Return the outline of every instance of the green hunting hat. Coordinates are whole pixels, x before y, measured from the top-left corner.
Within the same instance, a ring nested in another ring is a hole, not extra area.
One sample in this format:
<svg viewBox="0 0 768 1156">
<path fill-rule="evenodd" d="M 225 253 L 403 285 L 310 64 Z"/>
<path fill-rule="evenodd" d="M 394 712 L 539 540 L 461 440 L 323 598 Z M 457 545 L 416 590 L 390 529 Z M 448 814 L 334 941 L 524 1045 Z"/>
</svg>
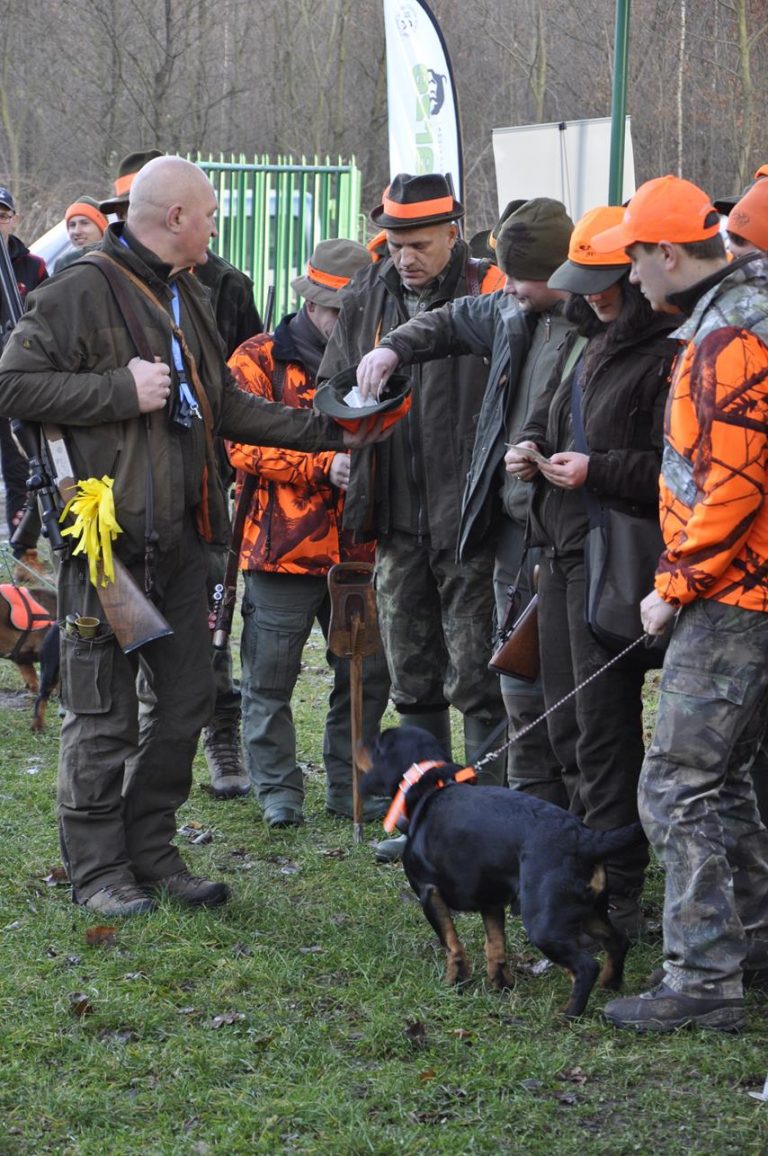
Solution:
<svg viewBox="0 0 768 1156">
<path fill-rule="evenodd" d="M 121 160 L 118 170 L 118 175 L 114 183 L 115 195 L 111 198 L 100 203 L 99 208 L 102 213 L 107 214 L 116 212 L 118 208 L 128 206 L 130 188 L 137 173 L 151 160 L 166 154 L 156 148 L 149 150 L 132 152 Z"/>
<path fill-rule="evenodd" d="M 502 225 L 496 240 L 496 252 L 499 266 L 505 274 L 518 280 L 546 281 L 567 258 L 570 238 L 574 225 L 563 204 L 559 201 L 547 198 L 536 198 L 527 201 L 511 212 Z"/>
<path fill-rule="evenodd" d="M 295 278 L 291 283 L 294 290 L 305 299 L 329 308 L 339 308 L 338 295 L 356 273 L 372 263 L 372 256 L 366 247 L 348 239 L 339 238 L 322 241 L 317 244 L 308 262 L 305 275 Z"/>
<path fill-rule="evenodd" d="M 389 415 L 384 424 L 384 429 L 403 418 L 411 406 L 411 383 L 409 375 L 393 373 L 383 388 L 381 398 L 378 402 L 358 408 L 349 406 L 343 399 L 357 384 L 357 365 L 342 370 L 327 381 L 317 390 L 314 400 L 314 409 L 333 418 L 345 428 L 354 432 L 358 429 L 362 421 L 383 414 Z"/>
</svg>

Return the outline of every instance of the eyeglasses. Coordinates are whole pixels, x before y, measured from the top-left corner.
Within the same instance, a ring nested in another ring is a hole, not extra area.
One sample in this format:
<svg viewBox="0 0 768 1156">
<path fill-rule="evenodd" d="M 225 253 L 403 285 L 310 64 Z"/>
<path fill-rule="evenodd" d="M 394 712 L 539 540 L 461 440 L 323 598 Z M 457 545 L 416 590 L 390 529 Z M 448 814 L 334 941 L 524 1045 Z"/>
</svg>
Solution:
<svg viewBox="0 0 768 1156">
<path fill-rule="evenodd" d="M 8 211 L 6 212 L 0 211 L 0 222 L 7 222 L 13 220 L 15 213 L 12 211 Z"/>
</svg>

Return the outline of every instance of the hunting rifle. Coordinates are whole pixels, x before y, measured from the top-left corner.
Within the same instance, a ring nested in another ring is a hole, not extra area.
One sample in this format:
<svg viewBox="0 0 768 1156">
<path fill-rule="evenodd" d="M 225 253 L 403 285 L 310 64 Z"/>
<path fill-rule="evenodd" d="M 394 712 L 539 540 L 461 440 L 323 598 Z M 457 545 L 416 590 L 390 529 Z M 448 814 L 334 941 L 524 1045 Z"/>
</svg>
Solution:
<svg viewBox="0 0 768 1156">
<path fill-rule="evenodd" d="M 78 485 L 62 430 L 57 426 L 13 419 L 12 431 L 28 460 L 27 500 L 21 521 L 11 539 L 12 546 L 32 548 L 36 545 L 39 526 L 38 513 L 51 547 L 63 563 L 69 563 L 70 550 L 61 533 L 59 522 L 66 503 L 76 495 Z M 142 591 L 120 559 L 113 555 L 115 581 L 98 587 L 98 597 L 106 619 L 123 651 L 129 653 L 151 641 L 172 634 L 171 627 L 157 608 Z M 8 318 L 3 336 L 16 325 L 24 309 L 4 239 L 0 236 L 0 287 Z"/>
<path fill-rule="evenodd" d="M 245 525 L 257 483 L 257 475 L 249 473 L 245 473 L 235 506 L 224 582 L 214 590 L 214 599 L 216 603 L 212 646 L 218 650 L 227 650 L 236 601 L 240 553 Z M 274 303 L 274 286 L 270 286 L 267 295 L 263 326 L 264 333 L 270 332 Z M 275 396 L 276 402 L 281 399 Z"/>
</svg>

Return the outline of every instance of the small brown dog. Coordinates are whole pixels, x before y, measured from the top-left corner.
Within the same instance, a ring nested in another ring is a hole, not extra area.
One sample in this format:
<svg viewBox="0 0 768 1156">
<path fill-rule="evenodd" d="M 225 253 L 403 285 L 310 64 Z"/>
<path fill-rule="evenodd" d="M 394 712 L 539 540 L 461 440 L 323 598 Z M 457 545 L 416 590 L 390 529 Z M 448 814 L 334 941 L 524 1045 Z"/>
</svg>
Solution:
<svg viewBox="0 0 768 1156">
<path fill-rule="evenodd" d="M 0 657 L 7 658 L 15 663 L 28 690 L 36 695 L 31 728 L 35 732 L 43 729 L 48 699 L 58 683 L 59 673 L 59 629 L 56 620 L 56 593 L 43 586 L 32 588 L 10 583 L 0 585 Z M 40 680 L 35 669 L 35 662 L 40 664 Z"/>
</svg>

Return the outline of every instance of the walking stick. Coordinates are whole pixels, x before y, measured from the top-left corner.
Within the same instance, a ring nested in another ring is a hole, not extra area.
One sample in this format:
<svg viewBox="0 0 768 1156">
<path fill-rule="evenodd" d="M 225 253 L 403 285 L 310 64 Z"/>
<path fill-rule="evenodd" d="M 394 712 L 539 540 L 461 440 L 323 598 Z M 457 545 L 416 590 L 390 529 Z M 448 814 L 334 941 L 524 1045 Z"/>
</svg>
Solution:
<svg viewBox="0 0 768 1156">
<path fill-rule="evenodd" d="M 363 842 L 363 803 L 360 787 L 359 751 L 362 739 L 363 711 L 363 659 L 377 652 L 381 646 L 372 584 L 373 566 L 367 563 L 345 562 L 332 567 L 327 576 L 331 605 L 328 641 L 328 647 L 337 657 L 350 659 L 350 701 L 352 768 L 353 835 L 354 842 Z"/>
</svg>

